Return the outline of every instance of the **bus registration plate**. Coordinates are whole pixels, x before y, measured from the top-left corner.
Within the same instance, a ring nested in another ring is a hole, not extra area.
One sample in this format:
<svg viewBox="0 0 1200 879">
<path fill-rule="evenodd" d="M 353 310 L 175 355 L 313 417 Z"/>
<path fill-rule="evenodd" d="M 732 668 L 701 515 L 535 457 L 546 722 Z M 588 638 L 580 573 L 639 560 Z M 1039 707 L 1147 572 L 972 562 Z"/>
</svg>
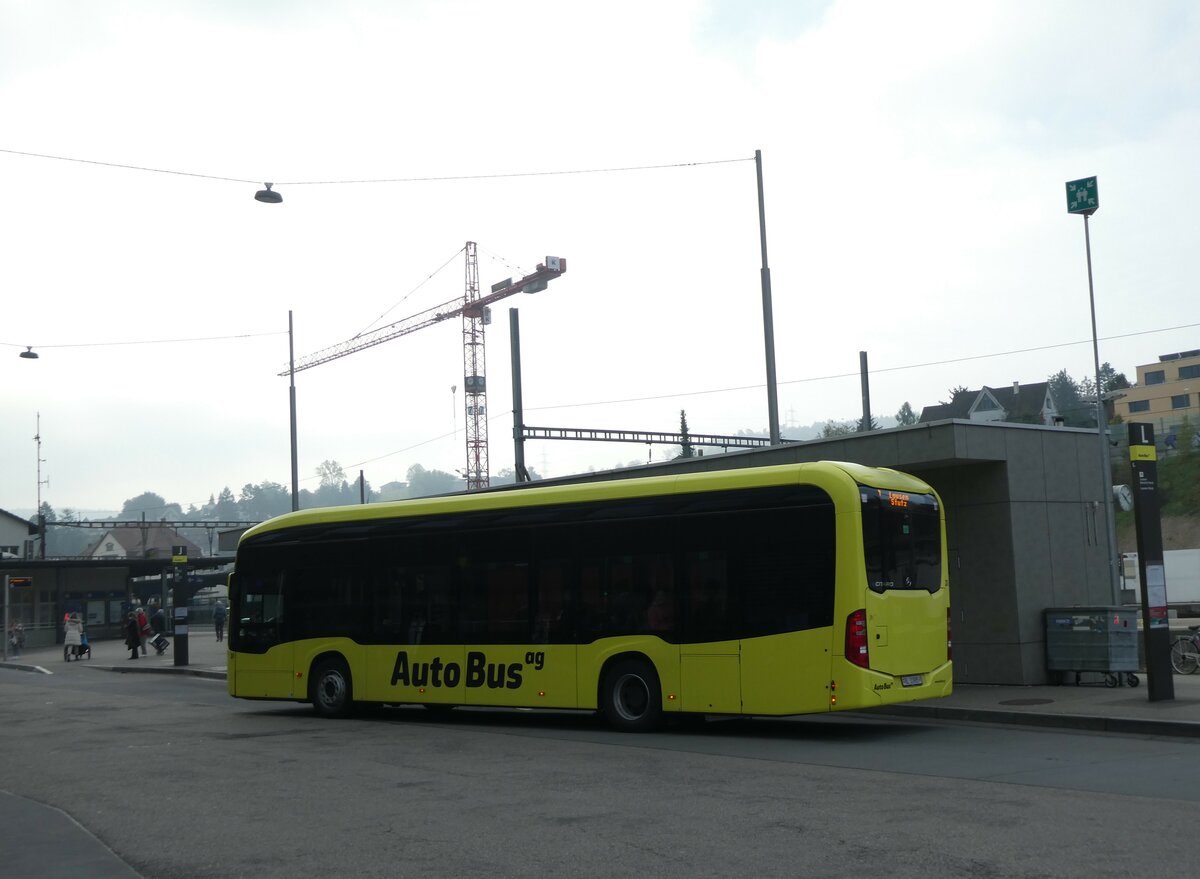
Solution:
<svg viewBox="0 0 1200 879">
<path fill-rule="evenodd" d="M 903 687 L 909 687 L 920 686 L 923 681 L 923 676 L 919 674 L 914 675 L 908 675 L 902 676 L 901 681 Z"/>
</svg>

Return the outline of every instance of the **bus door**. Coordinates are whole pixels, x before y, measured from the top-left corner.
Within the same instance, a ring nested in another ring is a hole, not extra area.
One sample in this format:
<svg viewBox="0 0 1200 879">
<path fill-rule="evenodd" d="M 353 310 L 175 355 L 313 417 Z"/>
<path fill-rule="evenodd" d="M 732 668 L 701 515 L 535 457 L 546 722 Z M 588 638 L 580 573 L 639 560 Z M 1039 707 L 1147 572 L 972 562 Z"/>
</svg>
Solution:
<svg viewBox="0 0 1200 879">
<path fill-rule="evenodd" d="M 569 567 L 566 560 L 544 556 L 531 566 L 528 550 L 522 550 L 522 534 L 516 533 L 510 541 L 491 545 L 488 554 L 469 569 L 463 589 L 462 626 L 467 645 L 463 673 L 466 704 L 558 708 L 577 708 L 576 673 L 576 648 L 569 618 L 571 603 L 567 588 Z"/>
<path fill-rule="evenodd" d="M 902 678 L 902 687 L 913 687 L 928 683 L 928 674 L 947 663 L 947 603 L 943 585 L 941 525 L 937 499 L 935 495 L 862 488 L 864 549 L 868 590 L 864 609 L 870 669 Z"/>
<path fill-rule="evenodd" d="M 683 643 L 680 649 L 680 692 L 681 710 L 685 712 L 736 714 L 742 713 L 742 658 L 735 620 L 738 612 L 729 587 L 729 555 L 727 551 L 702 549 L 688 552 L 685 557 Z"/>
<path fill-rule="evenodd" d="M 234 653 L 234 694 L 240 697 L 304 698 L 304 694 L 295 695 L 294 690 L 292 643 L 282 641 L 283 606 L 282 574 L 277 574 L 234 576 L 233 617 L 230 622 L 230 648 Z"/>
</svg>

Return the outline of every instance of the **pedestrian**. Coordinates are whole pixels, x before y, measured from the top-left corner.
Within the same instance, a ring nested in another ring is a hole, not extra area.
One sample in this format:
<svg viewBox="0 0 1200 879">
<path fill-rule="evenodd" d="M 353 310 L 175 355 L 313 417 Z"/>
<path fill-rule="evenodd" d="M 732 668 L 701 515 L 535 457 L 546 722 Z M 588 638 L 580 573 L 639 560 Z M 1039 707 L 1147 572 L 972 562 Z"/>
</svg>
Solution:
<svg viewBox="0 0 1200 879">
<path fill-rule="evenodd" d="M 166 616 L 165 611 L 162 606 L 158 606 L 151 615 L 151 624 L 153 631 L 157 634 L 163 634 L 166 630 Z"/>
<path fill-rule="evenodd" d="M 146 645 L 148 636 L 152 634 L 152 630 L 147 616 L 143 607 L 139 606 L 135 609 L 135 615 L 140 637 L 140 649 L 143 656 L 147 654 Z"/>
<path fill-rule="evenodd" d="M 78 658 L 82 652 L 84 642 L 84 627 L 78 613 L 69 613 L 64 622 L 64 659 L 70 654 Z"/>
<path fill-rule="evenodd" d="M 9 645 L 13 656 L 20 656 L 22 647 L 24 643 L 24 635 L 22 623 L 16 622 L 11 625 L 8 633 Z"/>
<path fill-rule="evenodd" d="M 216 638 L 217 641 L 223 641 L 224 630 L 227 614 L 224 604 L 219 599 L 215 605 L 213 611 L 213 616 Z"/>
<path fill-rule="evenodd" d="M 135 613 L 132 610 L 127 613 L 127 620 L 125 626 L 125 641 L 127 648 L 131 650 L 131 656 L 128 658 L 137 660 L 139 648 L 142 644 L 142 640 L 140 630 Z"/>
</svg>

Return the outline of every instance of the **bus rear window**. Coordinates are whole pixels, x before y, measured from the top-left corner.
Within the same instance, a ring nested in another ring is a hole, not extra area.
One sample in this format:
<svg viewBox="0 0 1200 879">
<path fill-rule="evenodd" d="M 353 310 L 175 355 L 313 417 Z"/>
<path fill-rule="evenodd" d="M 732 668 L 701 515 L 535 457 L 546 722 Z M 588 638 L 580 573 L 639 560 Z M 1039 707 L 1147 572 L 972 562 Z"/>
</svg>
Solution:
<svg viewBox="0 0 1200 879">
<path fill-rule="evenodd" d="M 934 594 L 941 586 L 941 535 L 938 502 L 933 494 L 918 494 L 859 486 L 862 504 L 863 532 L 867 582 L 870 590 L 880 593 L 890 590 L 924 590 Z"/>
</svg>

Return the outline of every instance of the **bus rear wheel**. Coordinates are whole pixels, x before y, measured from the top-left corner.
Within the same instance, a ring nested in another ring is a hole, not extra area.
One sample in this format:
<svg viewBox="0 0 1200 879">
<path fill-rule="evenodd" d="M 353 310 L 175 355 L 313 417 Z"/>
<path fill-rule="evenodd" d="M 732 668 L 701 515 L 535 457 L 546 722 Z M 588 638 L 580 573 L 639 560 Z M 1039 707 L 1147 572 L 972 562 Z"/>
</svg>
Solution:
<svg viewBox="0 0 1200 879">
<path fill-rule="evenodd" d="M 351 678 L 345 662 L 340 659 L 327 659 L 320 662 L 314 669 L 311 677 L 312 695 L 312 704 L 317 714 L 323 717 L 334 718 L 344 717 L 350 714 L 353 706 Z"/>
<path fill-rule="evenodd" d="M 605 675 L 601 693 L 601 711 L 607 722 L 616 729 L 629 732 L 646 732 L 658 728 L 662 720 L 662 707 L 661 686 L 656 672 L 651 664 L 643 660 L 629 659 L 619 661 L 612 666 Z"/>
</svg>

